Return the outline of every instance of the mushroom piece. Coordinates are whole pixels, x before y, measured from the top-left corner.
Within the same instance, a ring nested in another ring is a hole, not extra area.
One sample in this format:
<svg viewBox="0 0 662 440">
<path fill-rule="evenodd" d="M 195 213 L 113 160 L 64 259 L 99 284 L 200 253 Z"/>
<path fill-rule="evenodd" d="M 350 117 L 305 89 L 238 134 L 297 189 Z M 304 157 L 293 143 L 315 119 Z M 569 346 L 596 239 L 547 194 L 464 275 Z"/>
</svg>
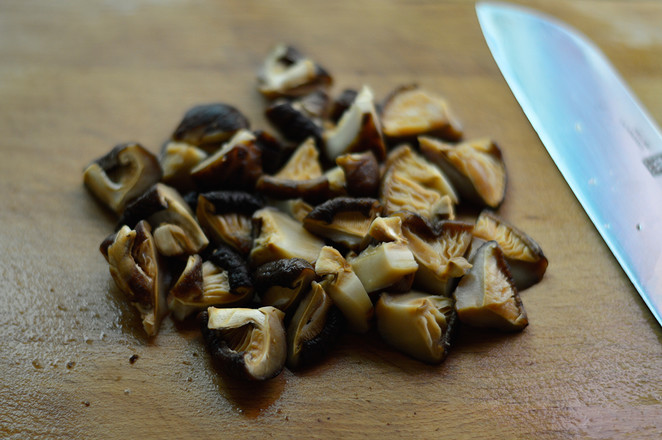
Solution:
<svg viewBox="0 0 662 440">
<path fill-rule="evenodd" d="M 469 270 L 471 266 L 465 257 L 472 241 L 472 225 L 466 223 L 454 221 L 446 221 L 434 227 L 422 217 L 411 213 L 396 214 L 402 218 L 402 232 L 418 264 L 418 269 L 415 276 L 414 283 L 419 289 L 432 294 L 449 296 L 455 286 L 455 281 Z"/>
<path fill-rule="evenodd" d="M 418 267 L 413 255 L 406 243 L 393 241 L 369 246 L 356 256 L 348 259 L 349 263 L 368 293 L 391 287 L 397 283 L 402 282 L 398 290 L 408 290 L 413 281 L 413 277 Z"/>
<path fill-rule="evenodd" d="M 160 158 L 160 162 L 163 172 L 162 182 L 175 188 L 180 191 L 188 191 L 194 189 L 195 185 L 191 176 L 191 170 L 207 157 L 207 153 L 199 148 L 195 146 L 182 142 L 178 142 L 170 141 L 164 145 Z"/>
<path fill-rule="evenodd" d="M 191 176 L 200 190 L 232 189 L 237 190 L 252 190 L 257 180 L 262 173 L 262 164 L 261 149 L 257 146 L 255 137 L 249 130 L 239 130 L 232 138 L 213 154 L 201 162 L 191 170 Z"/>
<path fill-rule="evenodd" d="M 347 320 L 350 330 L 359 333 L 366 333 L 370 327 L 370 321 L 373 315 L 373 305 L 361 281 L 354 272 L 351 266 L 335 248 L 328 246 L 323 247 L 315 264 L 315 272 L 324 278 L 321 285 Z"/>
<path fill-rule="evenodd" d="M 302 198 L 306 200 L 318 201 L 327 198 L 329 191 L 329 179 L 323 175 L 318 153 L 313 138 L 309 138 L 300 145 L 282 169 L 274 175 L 263 174 L 257 182 L 256 190 L 264 194 L 279 199 L 287 199 Z"/>
<path fill-rule="evenodd" d="M 345 187 L 348 194 L 353 197 L 374 197 L 378 196 L 381 175 L 380 174 L 379 164 L 374 154 L 370 151 L 367 152 L 341 155 L 336 158 L 336 164 L 343 170 L 345 179 Z"/>
<path fill-rule="evenodd" d="M 380 200 L 384 207 L 384 214 L 390 215 L 400 211 L 409 211 L 430 219 L 453 219 L 455 215 L 454 203 L 449 195 L 442 195 L 438 192 L 423 186 L 407 176 L 388 170 L 381 181 Z"/>
<path fill-rule="evenodd" d="M 285 312 L 297 304 L 303 294 L 309 290 L 311 282 L 315 279 L 316 275 L 314 267 L 308 261 L 298 258 L 282 259 L 269 262 L 262 265 L 256 269 L 254 274 L 255 286 L 263 305 L 267 305 L 275 307 Z"/>
<path fill-rule="evenodd" d="M 548 265 L 548 261 L 538 243 L 527 234 L 518 229 L 490 211 L 484 209 L 476 220 L 473 233 L 478 240 L 484 241 L 495 240 L 503 252 L 518 290 L 522 290 L 539 282 L 543 277 Z"/>
<path fill-rule="evenodd" d="M 358 91 L 351 89 L 344 89 L 333 101 L 331 104 L 331 107 L 329 111 L 329 118 L 332 122 L 337 123 L 341 118 L 344 113 L 349 109 L 356 98 Z"/>
<path fill-rule="evenodd" d="M 158 160 L 153 154 L 137 143 L 127 143 L 115 146 L 110 152 L 88 165 L 84 171 L 83 176 L 84 183 L 90 192 L 106 206 L 116 213 L 121 214 L 128 202 L 137 197 L 161 179 L 162 173 Z"/>
<path fill-rule="evenodd" d="M 244 308 L 220 308 L 210 307 L 200 315 L 200 328 L 208 350 L 212 358 L 226 373 L 238 378 L 258 381 L 270 379 L 278 375 L 283 369 L 287 356 L 287 345 L 286 336 L 283 324 L 284 313 L 276 308 L 268 306 L 256 309 Z"/>
<path fill-rule="evenodd" d="M 237 109 L 230 105 L 222 103 L 213 103 L 196 106 L 187 111 L 182 120 L 172 135 L 172 140 L 182 142 L 201 147 L 212 152 L 217 149 L 219 145 L 229 140 L 239 131 L 250 128 L 249 120 Z"/>
<path fill-rule="evenodd" d="M 198 195 L 196 215 L 201 226 L 208 236 L 214 243 L 228 245 L 245 255 L 249 253 L 252 246 L 252 214 L 264 206 L 264 201 L 253 194 L 239 191 L 215 191 Z"/>
<path fill-rule="evenodd" d="M 128 205 L 121 219 L 120 224 L 132 225 L 143 219 L 147 220 L 153 228 L 154 241 L 159 253 L 165 256 L 176 256 L 186 254 L 192 255 L 198 253 L 206 247 L 209 242 L 194 216 L 189 206 L 175 189 L 161 183 L 157 183 L 148 191 L 132 203 Z"/>
<path fill-rule="evenodd" d="M 323 135 L 325 143 L 326 157 L 332 162 L 337 157 L 344 154 L 367 151 L 372 151 L 379 160 L 383 160 L 386 154 L 386 150 L 379 120 L 375 107 L 373 92 L 365 85 L 357 95 L 353 103 L 344 113 L 335 127 L 326 130 Z"/>
<path fill-rule="evenodd" d="M 320 250 L 324 245 L 323 241 L 303 228 L 301 223 L 284 213 L 270 207 L 265 207 L 253 213 L 253 245 L 249 257 L 251 264 L 255 267 L 270 261 L 281 259 L 300 258 L 312 263 L 316 260 Z"/>
<path fill-rule="evenodd" d="M 337 339 L 341 332 L 344 323 L 342 315 L 334 305 L 332 300 L 319 283 L 313 281 L 308 291 L 299 304 L 287 328 L 288 353 L 286 362 L 288 367 L 295 369 L 311 365 L 323 356 Z"/>
<path fill-rule="evenodd" d="M 168 307 L 176 320 L 182 321 L 195 312 L 199 311 L 211 306 L 235 307 L 249 303 L 252 298 L 252 289 L 242 289 L 241 286 L 232 288 L 230 282 L 230 275 L 228 271 L 209 261 L 203 261 L 201 256 L 197 255 L 189 256 L 183 272 L 170 290 L 168 297 Z"/>
<path fill-rule="evenodd" d="M 458 203 L 458 198 L 451 184 L 442 172 L 438 168 L 416 153 L 407 145 L 403 145 L 390 152 L 386 162 L 386 169 L 381 185 L 380 196 L 387 215 L 404 210 L 417 213 L 427 218 L 454 218 L 454 205 Z"/>
<path fill-rule="evenodd" d="M 291 141 L 300 143 L 310 137 L 314 138 L 317 145 L 321 148 L 322 144 L 322 119 L 325 115 L 329 99 L 327 94 L 321 90 L 317 90 L 299 99 L 294 100 L 280 99 L 277 100 L 267 107 L 265 114 L 267 118 L 271 123 L 285 138 Z"/>
<path fill-rule="evenodd" d="M 427 363 L 436 364 L 441 363 L 447 355 L 451 345 L 451 338 L 455 325 L 456 313 L 453 307 L 453 299 L 414 291 L 402 294 L 396 294 L 382 293 L 376 305 L 375 309 L 378 331 L 381 337 L 390 345 L 414 358 Z"/>
<path fill-rule="evenodd" d="M 295 148 L 295 147 L 283 143 L 271 134 L 263 130 L 255 130 L 253 133 L 255 137 L 255 143 L 261 152 L 262 166 L 263 172 L 271 174 L 277 172 L 291 155 Z"/>
<path fill-rule="evenodd" d="M 528 324 L 527 316 L 503 254 L 496 241 L 488 241 L 478 249 L 471 260 L 472 268 L 459 282 L 453 294 L 456 301 L 455 305 L 460 321 L 475 327 L 488 327 L 506 331 L 520 331 Z"/>
<path fill-rule="evenodd" d="M 410 85 L 397 88 L 387 98 L 382 107 L 381 118 L 384 134 L 388 138 L 393 142 L 413 140 L 419 135 L 437 136 L 450 141 L 459 141 L 462 136 L 462 127 L 450 110 L 447 101 L 440 96 L 415 85 Z"/>
<path fill-rule="evenodd" d="M 505 196 L 507 173 L 500 149 L 494 142 L 486 138 L 469 141 L 458 144 L 447 144 L 432 138 L 420 137 L 419 142 L 420 148 L 424 155 L 443 170 L 463 197 L 478 205 L 496 208 L 501 204 Z"/>
<path fill-rule="evenodd" d="M 317 206 L 304 218 L 303 223 L 304 228 L 316 235 L 332 241 L 354 251 L 359 251 L 372 222 L 376 218 L 382 213 L 382 206 L 377 199 L 365 198 L 338 197 L 329 200 Z"/>
<path fill-rule="evenodd" d="M 266 58 L 258 75 L 258 90 L 266 97 L 270 99 L 282 96 L 301 96 L 313 90 L 330 86 L 333 81 L 331 75 L 321 66 L 311 59 L 306 57 L 294 47 L 288 45 L 280 44 L 273 48 Z"/>
<path fill-rule="evenodd" d="M 166 303 L 167 277 L 156 249 L 150 226 L 146 221 L 140 221 L 133 230 L 125 225 L 103 242 L 100 250 L 108 262 L 110 273 L 119 289 L 127 296 L 130 302 L 140 313 L 143 327 L 148 336 L 155 336 L 158 332 L 161 321 L 168 311 Z"/>
</svg>

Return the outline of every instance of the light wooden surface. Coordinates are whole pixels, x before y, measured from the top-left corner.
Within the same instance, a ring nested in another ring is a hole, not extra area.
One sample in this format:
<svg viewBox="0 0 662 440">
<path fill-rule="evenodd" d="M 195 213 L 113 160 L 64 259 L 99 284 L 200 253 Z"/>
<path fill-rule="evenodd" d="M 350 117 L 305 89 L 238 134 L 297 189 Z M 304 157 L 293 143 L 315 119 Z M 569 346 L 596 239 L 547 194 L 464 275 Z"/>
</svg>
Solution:
<svg viewBox="0 0 662 440">
<path fill-rule="evenodd" d="M 662 438 L 662 332 L 582 211 L 518 106 L 491 57 L 477 23 L 472 1 L 253 1 L 171 0 L 67 1 L 25 0 L 0 3 L 0 376 L 0 438 L 444 438 L 473 439 Z M 255 90 L 254 72 L 272 43 L 291 42 L 324 64 L 336 77 L 336 89 L 370 84 L 380 98 L 398 85 L 415 81 L 446 96 L 465 126 L 468 137 L 490 135 L 501 144 L 511 177 L 501 214 L 537 239 L 551 262 L 544 281 L 521 294 L 531 323 L 522 334 L 505 335 L 463 330 L 444 365 L 426 366 L 391 350 L 375 336 L 344 338 L 327 361 L 303 373 L 286 372 L 266 384 L 241 385 L 214 372 L 195 329 L 166 320 L 157 339 L 145 341 L 134 311 L 123 303 L 97 247 L 115 222 L 82 188 L 82 167 L 120 142 L 137 140 L 156 152 L 191 105 L 222 100 L 240 107 L 258 127 L 269 128 L 261 114 L 263 103 Z M 662 117 L 662 3 L 611 1 L 541 2 L 529 3 L 564 19 L 587 34 L 605 51 L 659 123 Z"/>
</svg>

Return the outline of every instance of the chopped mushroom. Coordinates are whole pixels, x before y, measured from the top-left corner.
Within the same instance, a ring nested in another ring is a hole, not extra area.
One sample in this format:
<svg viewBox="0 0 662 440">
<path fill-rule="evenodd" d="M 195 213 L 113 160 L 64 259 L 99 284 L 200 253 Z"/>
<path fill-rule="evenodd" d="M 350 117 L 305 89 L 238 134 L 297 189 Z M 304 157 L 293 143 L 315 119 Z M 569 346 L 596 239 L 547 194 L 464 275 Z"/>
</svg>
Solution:
<svg viewBox="0 0 662 440">
<path fill-rule="evenodd" d="M 419 135 L 425 135 L 437 136 L 450 141 L 458 141 L 462 136 L 462 128 L 457 120 L 450 110 L 447 101 L 438 95 L 414 85 L 400 87 L 391 93 L 382 107 L 381 118 L 384 133 L 392 142 L 413 140 Z"/>
<path fill-rule="evenodd" d="M 150 187 L 161 179 L 162 173 L 158 160 L 153 154 L 137 143 L 128 143 L 115 146 L 109 153 L 88 165 L 84 171 L 83 177 L 85 185 L 91 193 L 105 205 L 118 214 L 122 213 L 127 203 L 139 196 Z"/>
<path fill-rule="evenodd" d="M 232 138 L 235 134 L 241 130 L 248 129 L 250 125 L 248 119 L 238 110 L 234 107 L 230 105 L 222 103 L 214 103 L 195 106 L 187 111 L 181 122 L 172 135 L 173 140 L 201 147 L 212 152 L 218 148 L 218 146 Z"/>
<path fill-rule="evenodd" d="M 389 152 L 386 164 L 386 169 L 381 186 L 380 197 L 388 215 L 398 211 L 406 210 L 419 214 L 427 218 L 454 218 L 454 205 L 459 202 L 457 196 L 451 184 L 442 172 L 438 168 L 416 153 L 407 145 L 403 145 Z"/>
<path fill-rule="evenodd" d="M 328 294 L 347 320 L 350 330 L 359 333 L 366 333 L 370 327 L 370 321 L 373 315 L 373 305 L 361 281 L 354 272 L 351 266 L 335 248 L 328 246 L 323 247 L 315 264 L 315 272 L 324 278 L 321 283 L 324 289 Z"/>
<path fill-rule="evenodd" d="M 356 98 L 358 91 L 351 89 L 344 89 L 333 101 L 330 108 L 329 113 L 329 117 L 332 122 L 337 123 L 341 118 L 344 113 L 349 109 Z"/>
<path fill-rule="evenodd" d="M 526 313 L 502 252 L 496 241 L 488 241 L 480 247 L 471 260 L 472 268 L 460 281 L 453 294 L 458 317 L 462 322 L 477 327 L 488 327 L 506 331 L 518 331 L 527 326 L 528 322 Z"/>
<path fill-rule="evenodd" d="M 264 206 L 264 201 L 253 194 L 239 191 L 216 191 L 200 194 L 197 202 L 196 215 L 201 226 L 211 240 L 217 244 L 226 244 L 232 247 L 244 255 L 248 254 L 252 246 L 252 214 Z"/>
<path fill-rule="evenodd" d="M 480 214 L 476 221 L 473 233 L 477 239 L 487 241 L 492 240 L 496 241 L 503 252 L 518 290 L 523 290 L 540 281 L 546 271 L 548 261 L 538 243 L 529 236 L 490 211 L 484 210 Z"/>
<path fill-rule="evenodd" d="M 408 145 L 404 144 L 392 150 L 387 157 L 386 166 L 387 170 L 406 177 L 428 189 L 434 190 L 441 195 L 448 195 L 453 203 L 458 203 L 459 200 L 452 184 L 442 171 L 436 166 L 417 153 Z"/>
<path fill-rule="evenodd" d="M 318 153 L 313 139 L 309 138 L 300 145 L 282 169 L 274 176 L 263 174 L 257 182 L 256 189 L 260 192 L 271 197 L 282 199 L 302 198 L 306 200 L 318 201 L 327 198 L 329 191 L 329 180 L 322 173 L 322 169 L 318 157 Z"/>
<path fill-rule="evenodd" d="M 302 142 L 309 137 L 313 138 L 318 146 L 322 147 L 322 135 L 323 131 L 322 120 L 326 113 L 326 109 L 328 104 L 328 96 L 323 90 L 318 90 L 299 99 L 295 100 L 279 99 L 269 105 L 265 111 L 266 116 L 273 126 L 287 139 L 294 142 Z"/>
<path fill-rule="evenodd" d="M 279 44 L 269 53 L 258 76 L 259 85 L 258 89 L 264 96 L 271 99 L 281 96 L 298 96 L 306 94 L 313 90 L 330 86 L 332 82 L 332 77 L 323 67 L 305 56 L 292 46 Z"/>
<path fill-rule="evenodd" d="M 163 172 L 162 182 L 175 188 L 180 191 L 186 191 L 194 189 L 195 185 L 191 176 L 191 170 L 207 157 L 207 153 L 195 146 L 186 143 L 170 141 L 164 147 L 160 157 L 160 161 Z"/>
<path fill-rule="evenodd" d="M 375 156 L 371 151 L 367 152 L 341 155 L 336 158 L 336 164 L 344 171 L 346 192 L 353 197 L 377 197 L 379 190 L 380 178 L 381 176 L 378 162 Z"/>
<path fill-rule="evenodd" d="M 258 267 L 254 273 L 255 285 L 263 305 L 269 305 L 286 312 L 298 303 L 302 295 L 308 291 L 311 282 L 315 279 L 316 275 L 314 267 L 308 261 L 298 258 L 293 258 L 289 259 L 280 259 L 266 263 Z"/>
<path fill-rule="evenodd" d="M 377 328 L 382 338 L 389 344 L 401 351 L 421 361 L 434 364 L 442 362 L 447 355 L 451 344 L 451 336 L 455 325 L 456 313 L 453 307 L 453 299 L 414 291 L 402 294 L 395 294 L 383 293 L 376 305 Z"/>
<path fill-rule="evenodd" d="M 311 365 L 322 357 L 336 340 L 343 328 L 344 321 L 342 316 L 327 293 L 318 282 L 313 281 L 309 290 L 299 304 L 287 328 L 288 349 L 287 366 L 291 368 L 299 368 Z"/>
<path fill-rule="evenodd" d="M 272 174 L 278 171 L 293 152 L 295 147 L 281 142 L 271 134 L 263 130 L 257 130 L 253 132 L 255 139 L 255 143 L 261 152 L 262 166 L 263 172 L 266 173 Z"/>
<path fill-rule="evenodd" d="M 325 149 L 327 158 L 332 162 L 337 157 L 344 154 L 367 151 L 372 151 L 380 161 L 385 157 L 386 151 L 380 124 L 375 107 L 373 93 L 369 87 L 364 86 L 358 94 L 352 104 L 343 115 L 336 126 L 324 132 Z"/>
<path fill-rule="evenodd" d="M 201 162 L 191 170 L 191 175 L 198 188 L 202 190 L 232 189 L 239 190 L 252 190 L 257 180 L 262 173 L 262 163 L 261 150 L 257 144 L 255 136 L 249 130 L 240 130 L 232 138 L 213 154 Z"/>
<path fill-rule="evenodd" d="M 288 258 L 301 258 L 311 263 L 316 260 L 320 250 L 324 245 L 323 241 L 303 228 L 302 224 L 288 215 L 273 208 L 267 207 L 255 212 L 253 216 L 254 237 L 253 246 L 249 257 L 252 265 L 257 266 L 273 260 Z"/>
<path fill-rule="evenodd" d="M 227 373 L 238 378 L 249 380 L 266 380 L 277 376 L 283 369 L 287 356 L 287 345 L 286 336 L 283 324 L 284 313 L 274 307 L 266 306 L 258 309 L 240 308 L 220 308 L 210 307 L 200 315 L 200 327 L 208 350 L 213 360 Z"/>
<path fill-rule="evenodd" d="M 325 238 L 352 250 L 359 251 L 366 235 L 373 220 L 381 214 L 382 208 L 377 199 L 365 198 L 336 197 L 317 206 L 304 218 L 303 223 L 304 228 L 318 236 Z"/>
<path fill-rule="evenodd" d="M 140 312 L 143 326 L 148 336 L 155 336 L 158 332 L 161 321 L 168 311 L 166 304 L 167 278 L 155 246 L 150 225 L 144 221 L 140 221 L 133 230 L 125 225 L 103 243 L 101 247 L 101 251 L 108 262 L 110 273 L 119 289 L 127 296 L 131 304 Z"/>
<path fill-rule="evenodd" d="M 507 174 L 500 149 L 494 142 L 486 138 L 469 141 L 454 145 L 445 143 L 432 138 L 420 137 L 419 142 L 420 148 L 424 155 L 443 170 L 463 197 L 479 205 L 497 208 L 502 202 L 505 196 Z"/>
<path fill-rule="evenodd" d="M 403 235 L 419 266 L 415 276 L 414 282 L 421 290 L 433 294 L 449 296 L 455 286 L 454 282 L 472 267 L 465 257 L 472 241 L 472 225 L 466 223 L 451 221 L 442 222 L 438 227 L 434 227 L 423 218 L 415 214 L 404 213 L 398 215 L 403 219 L 402 226 Z"/>
<path fill-rule="evenodd" d="M 436 191 L 425 187 L 408 177 L 392 171 L 387 171 L 383 178 L 380 193 L 380 199 L 384 207 L 385 214 L 389 215 L 401 211 L 409 211 L 430 219 L 453 219 L 455 215 L 454 203 L 449 195 L 443 195 Z"/>
<path fill-rule="evenodd" d="M 250 292 L 239 293 L 233 292 L 230 286 L 228 272 L 208 261 L 203 261 L 199 255 L 189 256 L 186 267 L 171 290 L 168 299 L 168 307 L 176 320 L 183 320 L 195 312 L 202 310 L 210 306 L 216 306 L 235 307 L 250 302 L 252 296 Z"/>
<path fill-rule="evenodd" d="M 163 184 L 158 183 L 127 207 L 119 224 L 132 225 L 143 219 L 147 220 L 154 230 L 153 234 L 155 243 L 158 250 L 163 256 L 174 256 L 186 254 L 192 255 L 198 253 L 206 247 L 209 242 L 194 216 L 189 206 L 175 189 Z"/>
<path fill-rule="evenodd" d="M 364 286 L 365 290 L 369 293 L 390 287 L 392 290 L 395 284 L 402 282 L 397 289 L 407 291 L 412 284 L 414 275 L 418 267 L 413 255 L 406 243 L 392 241 L 369 246 L 358 255 L 348 260 L 352 268 Z"/>
</svg>

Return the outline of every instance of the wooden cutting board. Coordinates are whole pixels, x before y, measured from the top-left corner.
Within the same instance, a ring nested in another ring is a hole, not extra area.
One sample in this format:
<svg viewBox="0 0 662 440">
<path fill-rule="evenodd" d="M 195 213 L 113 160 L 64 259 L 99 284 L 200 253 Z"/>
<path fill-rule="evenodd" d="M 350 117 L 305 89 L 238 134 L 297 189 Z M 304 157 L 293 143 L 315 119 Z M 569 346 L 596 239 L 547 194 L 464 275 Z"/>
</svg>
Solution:
<svg viewBox="0 0 662 440">
<path fill-rule="evenodd" d="M 662 332 L 578 204 L 516 103 L 489 53 L 470 1 L 363 1 L 310 2 L 179 0 L 66 1 L 26 0 L 0 4 L 0 270 L 0 438 L 356 438 L 564 439 L 569 438 L 662 438 Z M 112 229 L 115 221 L 88 194 L 82 184 L 82 168 L 117 143 L 136 140 L 156 153 L 189 107 L 200 103 L 220 101 L 236 105 L 250 117 L 254 127 L 269 128 L 262 115 L 263 101 L 256 91 L 254 73 L 270 47 L 280 41 L 292 43 L 325 65 L 336 78 L 335 91 L 368 83 L 380 98 L 400 84 L 415 82 L 446 96 L 465 127 L 467 137 L 491 136 L 501 144 L 509 172 L 506 201 L 499 213 L 539 241 L 551 264 L 543 282 L 521 293 L 531 325 L 515 336 L 462 328 L 449 357 L 441 366 L 427 366 L 394 351 L 374 336 L 345 336 L 323 364 L 302 372 L 285 371 L 273 381 L 259 384 L 240 384 L 213 370 L 194 326 L 165 321 L 156 339 L 145 340 L 137 317 L 114 286 L 97 245 Z M 559 17 L 583 31 L 605 51 L 658 122 L 662 121 L 662 3 L 654 1 L 603 1 L 545 2 L 526 2 Z"/>
</svg>

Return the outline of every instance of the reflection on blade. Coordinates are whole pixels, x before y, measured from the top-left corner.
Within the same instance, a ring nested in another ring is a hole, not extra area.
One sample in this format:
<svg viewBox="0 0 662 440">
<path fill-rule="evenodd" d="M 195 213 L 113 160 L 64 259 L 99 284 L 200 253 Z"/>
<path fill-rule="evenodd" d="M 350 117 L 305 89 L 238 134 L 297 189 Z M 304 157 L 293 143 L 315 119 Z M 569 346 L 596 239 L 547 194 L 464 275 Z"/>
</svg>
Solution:
<svg viewBox="0 0 662 440">
<path fill-rule="evenodd" d="M 662 137 L 660 131 L 601 52 L 584 37 L 564 24 L 527 9 L 499 3 L 479 3 L 476 7 L 479 21 L 489 47 L 506 80 L 540 138 L 585 210 L 632 282 L 658 321 L 662 325 Z"/>
</svg>

